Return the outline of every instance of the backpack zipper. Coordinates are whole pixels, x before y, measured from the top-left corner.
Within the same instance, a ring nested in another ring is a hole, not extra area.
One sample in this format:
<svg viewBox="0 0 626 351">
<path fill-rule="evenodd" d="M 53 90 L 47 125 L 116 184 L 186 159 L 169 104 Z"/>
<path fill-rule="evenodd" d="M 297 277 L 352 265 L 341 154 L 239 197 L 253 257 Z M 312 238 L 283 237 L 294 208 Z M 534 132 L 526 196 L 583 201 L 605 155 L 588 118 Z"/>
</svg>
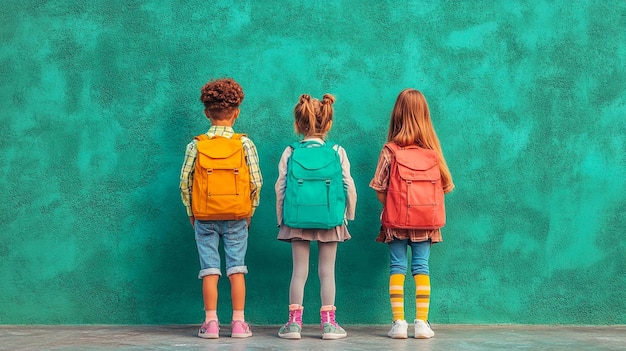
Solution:
<svg viewBox="0 0 626 351">
<path fill-rule="evenodd" d="M 206 181 L 207 183 L 206 187 L 207 191 L 207 195 L 205 203 L 205 210 L 204 208 L 205 214 L 208 210 L 208 206 L 209 200 L 211 196 L 211 190 L 209 186 L 210 184 L 209 178 L 212 174 L 213 170 L 211 169 L 207 169 L 207 176 Z"/>
<path fill-rule="evenodd" d="M 407 193 L 406 191 L 407 197 L 406 195 L 407 206 L 405 222 L 405 226 L 409 224 L 409 213 L 411 206 L 408 194 L 410 194 L 410 186 L 412 185 L 412 181 L 410 180 L 406 180 L 407 188 Z"/>
<path fill-rule="evenodd" d="M 330 179 L 326 179 L 326 183 L 327 197 L 327 207 L 330 212 L 330 185 L 331 181 Z"/>
</svg>

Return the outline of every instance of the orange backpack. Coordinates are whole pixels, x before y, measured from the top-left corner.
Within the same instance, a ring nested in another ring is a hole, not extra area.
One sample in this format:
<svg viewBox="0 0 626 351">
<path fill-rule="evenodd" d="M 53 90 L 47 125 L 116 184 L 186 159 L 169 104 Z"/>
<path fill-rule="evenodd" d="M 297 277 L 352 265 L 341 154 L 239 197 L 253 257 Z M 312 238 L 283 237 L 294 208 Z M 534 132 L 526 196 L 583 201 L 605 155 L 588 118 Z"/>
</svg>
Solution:
<svg viewBox="0 0 626 351">
<path fill-rule="evenodd" d="M 245 134 L 235 134 L 230 138 L 216 136 L 209 138 L 205 133 L 196 137 L 197 143 L 197 154 L 194 173 L 192 192 L 192 211 L 196 219 L 203 220 L 237 220 L 246 218 L 250 216 L 252 207 L 250 195 L 250 175 L 241 138 Z"/>
<path fill-rule="evenodd" d="M 437 153 L 433 150 L 421 148 L 414 145 L 402 147 L 390 142 L 384 145 L 392 152 L 393 157 L 391 161 L 389 183 L 387 194 L 382 216 L 382 225 L 386 228 L 417 229 L 437 229 L 443 227 L 446 221 L 444 195 Z"/>
</svg>

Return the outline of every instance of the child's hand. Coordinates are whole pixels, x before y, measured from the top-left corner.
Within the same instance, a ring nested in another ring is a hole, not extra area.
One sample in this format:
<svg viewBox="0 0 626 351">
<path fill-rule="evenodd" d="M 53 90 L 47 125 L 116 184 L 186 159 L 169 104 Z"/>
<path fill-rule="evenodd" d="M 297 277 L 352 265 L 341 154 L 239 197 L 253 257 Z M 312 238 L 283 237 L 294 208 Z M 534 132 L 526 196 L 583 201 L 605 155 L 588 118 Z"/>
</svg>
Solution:
<svg viewBox="0 0 626 351">
<path fill-rule="evenodd" d="M 194 224 L 195 220 L 194 216 L 189 216 L 190 222 L 192 227 L 194 227 Z"/>
<path fill-rule="evenodd" d="M 376 191 L 376 195 L 378 200 L 384 205 L 386 200 L 387 193 L 386 192 L 382 192 Z"/>
<path fill-rule="evenodd" d="M 250 228 L 251 218 L 252 217 L 247 217 L 249 218 L 246 218 L 247 223 L 247 227 Z"/>
</svg>

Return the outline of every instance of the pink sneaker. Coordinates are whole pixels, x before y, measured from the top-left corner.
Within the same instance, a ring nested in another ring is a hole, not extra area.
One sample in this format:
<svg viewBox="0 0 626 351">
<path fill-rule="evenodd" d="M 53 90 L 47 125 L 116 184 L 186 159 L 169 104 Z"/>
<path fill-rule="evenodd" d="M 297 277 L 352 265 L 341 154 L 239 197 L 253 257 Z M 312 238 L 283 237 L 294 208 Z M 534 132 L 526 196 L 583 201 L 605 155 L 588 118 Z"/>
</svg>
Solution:
<svg viewBox="0 0 626 351">
<path fill-rule="evenodd" d="M 211 320 L 211 321 L 203 323 L 198 332 L 198 337 L 203 338 L 210 339 L 214 339 L 219 338 L 219 322 L 216 320 Z"/>
<path fill-rule="evenodd" d="M 231 337 L 234 338 L 244 338 L 251 337 L 252 335 L 249 325 L 246 322 L 237 320 L 238 321 L 232 321 L 231 326 L 232 326 L 232 330 Z"/>
</svg>

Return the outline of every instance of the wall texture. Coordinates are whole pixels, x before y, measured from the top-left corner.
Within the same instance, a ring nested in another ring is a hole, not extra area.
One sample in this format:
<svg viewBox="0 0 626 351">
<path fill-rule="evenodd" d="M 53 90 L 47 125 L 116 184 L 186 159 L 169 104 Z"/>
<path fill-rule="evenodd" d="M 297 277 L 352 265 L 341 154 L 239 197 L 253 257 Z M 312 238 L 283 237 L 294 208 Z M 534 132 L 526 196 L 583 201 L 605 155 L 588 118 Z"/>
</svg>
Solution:
<svg viewBox="0 0 626 351">
<path fill-rule="evenodd" d="M 339 246 L 337 273 L 339 319 L 345 323 L 389 323 L 387 247 L 374 241 L 380 207 L 368 185 L 386 134 L 388 117 L 398 92 L 409 86 L 425 93 L 457 187 L 447 198 L 448 220 L 443 243 L 433 247 L 431 262 L 433 288 L 431 318 L 434 323 L 529 323 L 626 324 L 626 180 L 626 3 L 622 1 L 227 1 L 11 1 L 4 2 L 0 17 L 0 191 L 0 324 L 151 323 L 198 323 L 203 316 L 197 256 L 192 231 L 179 198 L 178 177 L 186 142 L 209 127 L 198 99 L 200 87 L 210 78 L 233 76 L 247 92 L 236 128 L 256 140 L 266 183 L 250 235 L 247 316 L 253 324 L 280 324 L 287 315 L 290 245 L 276 241 L 273 185 L 281 149 L 294 139 L 291 110 L 300 93 L 337 95 L 336 120 L 330 137 L 347 148 L 358 190 L 357 220 L 350 225 L 354 239 Z M 312 265 L 305 298 L 306 322 L 315 324 L 320 303 L 315 261 Z M 222 280 L 219 313 L 224 322 L 230 319 L 227 279 Z M 407 300 L 407 319 L 414 305 Z"/>
</svg>

